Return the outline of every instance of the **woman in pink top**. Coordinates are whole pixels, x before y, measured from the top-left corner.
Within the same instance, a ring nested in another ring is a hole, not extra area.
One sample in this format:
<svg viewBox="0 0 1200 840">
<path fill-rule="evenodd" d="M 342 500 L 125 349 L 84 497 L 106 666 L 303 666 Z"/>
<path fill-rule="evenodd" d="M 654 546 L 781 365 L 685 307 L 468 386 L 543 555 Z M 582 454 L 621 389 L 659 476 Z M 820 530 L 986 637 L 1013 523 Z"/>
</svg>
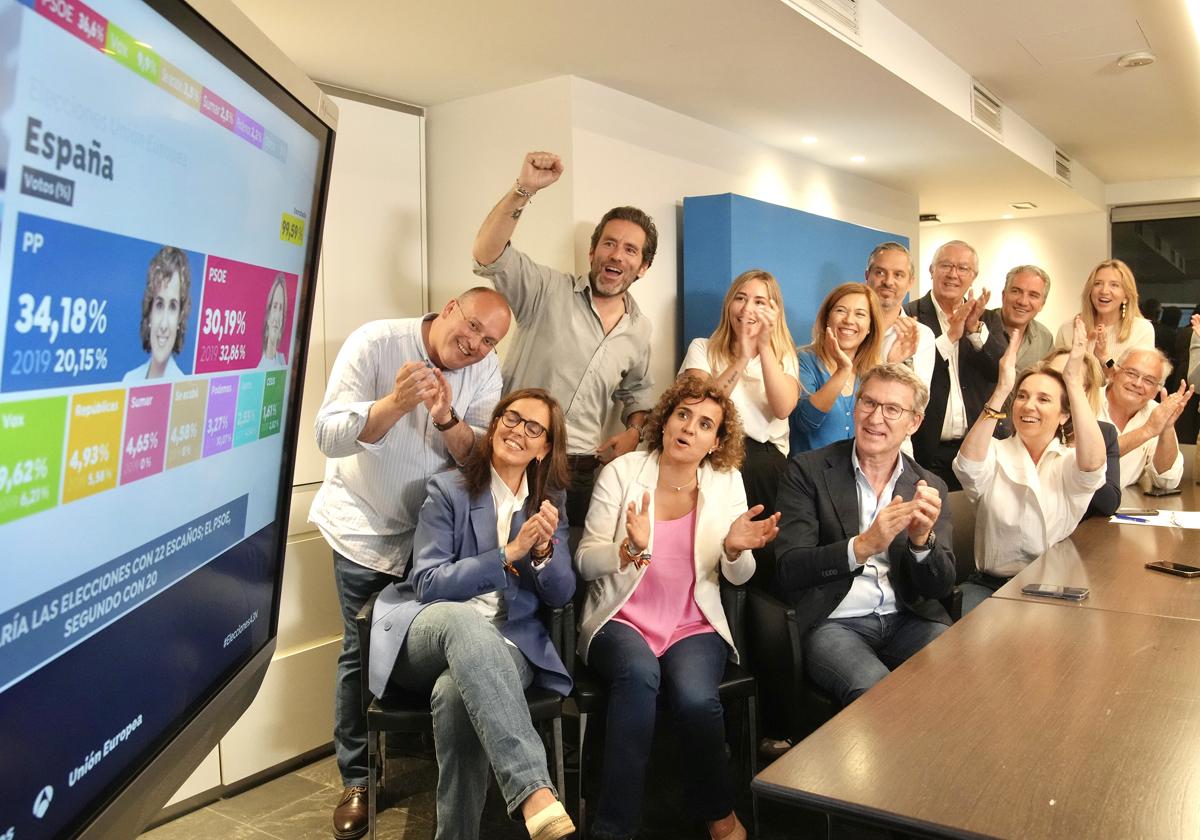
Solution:
<svg viewBox="0 0 1200 840">
<path fill-rule="evenodd" d="M 734 406 L 711 377 L 684 375 L 662 396 L 644 430 L 650 451 L 635 451 L 614 460 L 598 476 L 576 560 L 589 587 L 581 618 L 580 654 L 608 684 L 609 695 L 601 790 L 593 832 L 597 838 L 630 838 L 638 832 L 646 767 L 655 723 L 657 697 L 661 689 L 679 726 L 683 779 L 692 810 L 706 821 L 712 838 L 746 838 L 746 833 L 733 811 L 733 795 L 725 758 L 723 713 L 717 690 L 728 657 L 738 658 L 720 600 L 719 577 L 738 585 L 750 579 L 755 567 L 752 549 L 764 546 L 777 535 L 778 514 L 753 522 L 762 505 L 748 509 L 739 467 L 743 456 L 743 432 Z"/>
</svg>

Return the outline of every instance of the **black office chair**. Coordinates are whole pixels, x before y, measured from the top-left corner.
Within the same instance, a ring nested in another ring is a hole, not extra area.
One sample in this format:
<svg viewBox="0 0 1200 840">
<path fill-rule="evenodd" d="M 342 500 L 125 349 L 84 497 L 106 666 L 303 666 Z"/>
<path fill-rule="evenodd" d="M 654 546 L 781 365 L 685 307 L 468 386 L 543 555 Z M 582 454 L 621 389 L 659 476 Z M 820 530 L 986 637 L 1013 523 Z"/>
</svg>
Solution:
<svg viewBox="0 0 1200 840">
<path fill-rule="evenodd" d="M 371 622 L 371 617 L 377 596 L 372 596 L 356 617 L 362 678 L 362 705 L 367 721 L 369 838 L 375 838 L 377 795 L 377 767 L 381 766 L 382 751 L 380 739 L 383 732 L 433 733 L 429 691 L 407 692 L 391 687 L 382 698 L 374 698 L 367 685 Z M 525 693 L 531 719 L 545 738 L 544 724 L 550 723 L 556 785 L 562 797 L 565 786 L 562 728 L 562 696 L 549 690 L 531 686 Z M 572 631 L 569 648 L 563 647 L 568 638 L 564 628 L 574 625 L 573 612 L 569 603 L 565 608 L 552 609 L 544 607 L 541 613 L 552 643 L 565 662 L 565 651 L 573 651 L 574 641 Z"/>
<path fill-rule="evenodd" d="M 606 710 L 607 694 L 602 680 L 581 661 L 573 656 L 567 662 L 574 681 L 572 696 L 579 712 L 578 763 L 578 832 L 581 839 L 587 836 L 585 784 L 585 749 L 588 718 L 592 715 L 602 713 Z M 719 696 L 726 709 L 734 702 L 744 702 L 747 732 L 743 734 L 734 731 L 732 740 L 741 744 L 745 753 L 745 765 L 747 769 L 746 788 L 757 772 L 757 744 L 758 740 L 757 707 L 758 692 L 756 679 L 745 666 L 729 661 L 719 688 Z M 746 589 L 728 584 L 721 579 L 721 599 L 734 643 L 740 654 L 745 650 L 746 600 Z M 753 836 L 758 835 L 758 809 L 757 794 L 751 791 L 753 830 Z M 661 710 L 662 696 L 660 692 L 659 699 Z"/>
</svg>

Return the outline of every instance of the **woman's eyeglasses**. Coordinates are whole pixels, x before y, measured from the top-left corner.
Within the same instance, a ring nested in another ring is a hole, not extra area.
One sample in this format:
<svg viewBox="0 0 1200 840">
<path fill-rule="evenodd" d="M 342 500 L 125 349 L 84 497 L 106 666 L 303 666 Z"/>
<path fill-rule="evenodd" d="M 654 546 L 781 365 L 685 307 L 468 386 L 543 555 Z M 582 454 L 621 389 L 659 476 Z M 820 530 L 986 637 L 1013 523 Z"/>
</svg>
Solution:
<svg viewBox="0 0 1200 840">
<path fill-rule="evenodd" d="M 546 430 L 544 426 L 536 421 L 526 419 L 522 417 L 516 412 L 512 410 L 506 410 L 501 414 L 501 419 L 505 426 L 509 428 L 516 428 L 519 424 L 524 424 L 524 433 L 527 438 L 537 438 L 543 435 Z"/>
</svg>

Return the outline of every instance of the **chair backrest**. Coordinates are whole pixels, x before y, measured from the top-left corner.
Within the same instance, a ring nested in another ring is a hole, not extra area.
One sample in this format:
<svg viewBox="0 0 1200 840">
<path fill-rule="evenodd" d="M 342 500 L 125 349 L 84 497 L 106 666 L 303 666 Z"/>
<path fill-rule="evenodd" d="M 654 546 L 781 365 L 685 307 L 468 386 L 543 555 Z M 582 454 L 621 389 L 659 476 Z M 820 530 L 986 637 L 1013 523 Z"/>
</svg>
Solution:
<svg viewBox="0 0 1200 840">
<path fill-rule="evenodd" d="M 950 492 L 947 497 L 951 517 L 953 534 L 952 547 L 956 562 L 956 583 L 962 583 L 976 571 L 974 552 L 975 520 L 975 505 L 969 497 L 968 492 L 959 490 Z"/>
<path fill-rule="evenodd" d="M 373 698 L 368 685 L 370 641 L 372 612 L 379 593 L 375 593 L 366 601 L 356 617 L 356 625 L 359 647 L 359 655 L 362 710 L 365 714 Z"/>
<path fill-rule="evenodd" d="M 1197 448 L 1197 444 L 1181 444 L 1179 445 L 1183 458 L 1183 472 L 1182 481 L 1196 480 L 1200 484 L 1200 470 L 1196 470 Z"/>
</svg>

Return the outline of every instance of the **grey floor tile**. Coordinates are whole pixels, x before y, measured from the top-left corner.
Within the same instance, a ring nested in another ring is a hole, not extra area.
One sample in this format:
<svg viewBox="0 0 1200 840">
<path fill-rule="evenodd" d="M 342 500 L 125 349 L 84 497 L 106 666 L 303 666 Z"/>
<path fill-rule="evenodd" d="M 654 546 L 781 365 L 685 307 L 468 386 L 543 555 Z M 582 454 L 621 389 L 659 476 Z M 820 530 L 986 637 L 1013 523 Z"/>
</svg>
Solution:
<svg viewBox="0 0 1200 840">
<path fill-rule="evenodd" d="M 292 773 L 274 779 L 235 796 L 213 803 L 209 808 L 218 813 L 247 824 L 255 824 L 259 817 L 317 794 L 331 796 L 331 789 L 326 785 Z"/>
<path fill-rule="evenodd" d="M 337 765 L 336 756 L 331 755 L 315 761 L 296 771 L 295 775 L 305 779 L 329 786 L 341 790 L 342 784 L 340 773 Z"/>
<path fill-rule="evenodd" d="M 319 794 L 289 804 L 256 820 L 253 825 L 256 829 L 280 840 L 329 840 L 332 833 L 332 812 L 337 802 L 337 795 Z M 380 811 L 377 821 L 377 840 L 424 840 L 432 837 L 432 823 L 401 808 L 392 808 Z"/>
<path fill-rule="evenodd" d="M 195 840 L 215 838 L 222 840 L 276 840 L 272 836 L 253 827 L 221 815 L 208 808 L 204 808 L 183 816 L 141 835 L 139 840 Z"/>
</svg>

